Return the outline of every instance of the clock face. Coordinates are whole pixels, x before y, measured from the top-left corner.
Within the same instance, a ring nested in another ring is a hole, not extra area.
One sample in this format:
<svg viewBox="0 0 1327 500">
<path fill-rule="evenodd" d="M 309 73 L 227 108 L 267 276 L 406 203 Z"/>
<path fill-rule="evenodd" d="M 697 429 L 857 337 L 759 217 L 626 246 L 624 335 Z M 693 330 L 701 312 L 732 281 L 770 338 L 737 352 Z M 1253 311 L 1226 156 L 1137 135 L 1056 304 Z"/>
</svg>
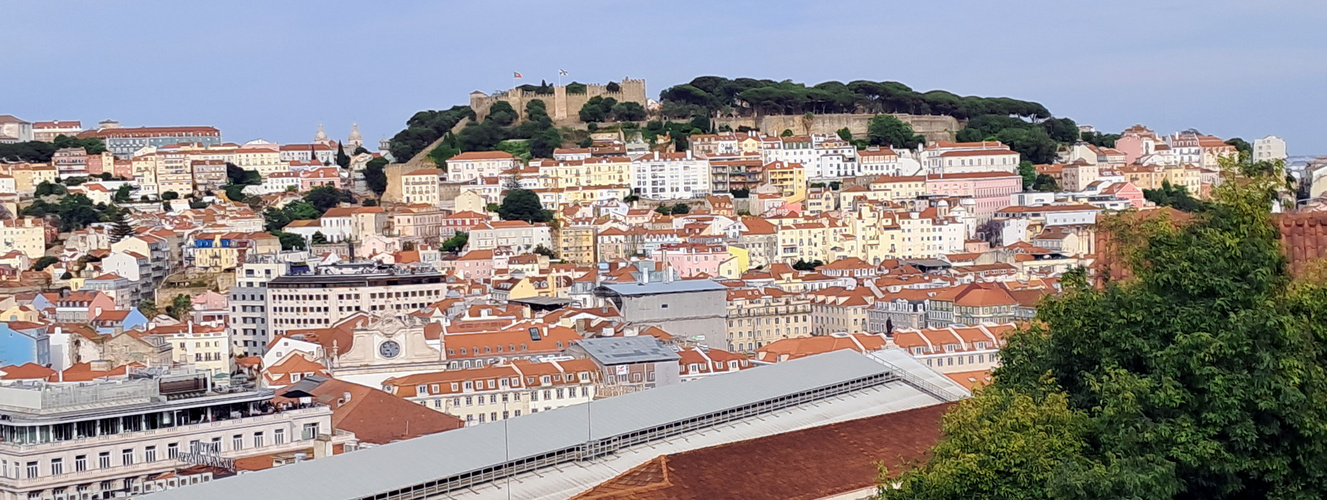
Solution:
<svg viewBox="0 0 1327 500">
<path fill-rule="evenodd" d="M 397 342 L 388 340 L 380 344 L 379 351 L 381 356 L 388 359 L 393 358 L 399 355 L 401 351 L 401 347 Z"/>
</svg>

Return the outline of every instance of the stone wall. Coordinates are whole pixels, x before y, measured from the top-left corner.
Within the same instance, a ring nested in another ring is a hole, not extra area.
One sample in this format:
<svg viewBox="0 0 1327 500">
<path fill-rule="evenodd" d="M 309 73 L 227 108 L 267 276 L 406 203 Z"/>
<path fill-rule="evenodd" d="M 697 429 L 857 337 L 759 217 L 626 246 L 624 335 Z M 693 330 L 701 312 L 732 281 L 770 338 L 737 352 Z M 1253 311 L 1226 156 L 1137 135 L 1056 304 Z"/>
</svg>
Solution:
<svg viewBox="0 0 1327 500">
<path fill-rule="evenodd" d="M 571 121 L 579 122 L 578 115 L 580 110 L 589 99 L 597 96 L 614 99 L 619 102 L 636 102 L 643 107 L 647 104 L 646 86 L 644 79 L 625 79 L 617 83 L 621 89 L 617 92 L 609 92 L 604 84 L 585 84 L 586 90 L 584 94 L 572 94 L 567 92 L 566 86 L 553 86 L 553 94 L 539 94 L 516 88 L 492 95 L 477 91 L 470 94 L 470 106 L 474 111 L 478 119 L 482 120 L 487 114 L 490 107 L 498 101 L 506 101 L 525 119 L 525 105 L 530 101 L 538 99 L 543 100 L 551 118 L 560 123 Z"/>
<path fill-rule="evenodd" d="M 810 116 L 800 115 L 771 115 L 754 117 L 722 118 L 715 120 L 716 126 L 727 125 L 734 130 L 742 126 L 758 129 L 768 134 L 777 135 L 788 129 L 797 135 L 822 134 L 833 134 L 844 127 L 848 128 L 855 138 L 861 138 L 867 135 L 869 123 L 874 114 L 862 113 L 853 114 L 819 114 Z M 953 141 L 957 131 L 961 129 L 963 124 L 951 116 L 939 115 L 924 115 L 892 114 L 897 118 L 911 125 L 916 132 L 925 136 L 927 141 Z"/>
</svg>

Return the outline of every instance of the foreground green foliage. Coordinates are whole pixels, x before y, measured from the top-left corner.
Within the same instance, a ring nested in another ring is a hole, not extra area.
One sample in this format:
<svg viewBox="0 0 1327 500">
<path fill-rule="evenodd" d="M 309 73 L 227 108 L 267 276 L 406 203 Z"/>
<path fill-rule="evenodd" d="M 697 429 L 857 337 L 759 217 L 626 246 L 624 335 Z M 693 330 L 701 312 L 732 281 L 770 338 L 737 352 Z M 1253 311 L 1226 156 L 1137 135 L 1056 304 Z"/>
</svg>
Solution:
<svg viewBox="0 0 1327 500">
<path fill-rule="evenodd" d="M 900 478 L 901 489 L 883 489 L 885 499 L 991 498 L 1068 499 L 1163 498 L 1222 499 L 1245 498 L 1304 499 L 1327 497 L 1327 362 L 1322 345 L 1327 338 L 1327 288 L 1314 281 L 1291 281 L 1269 206 L 1280 184 L 1279 172 L 1269 171 L 1252 178 L 1225 182 L 1213 202 L 1186 224 L 1173 224 L 1165 216 L 1104 222 L 1103 229 L 1115 235 L 1134 274 L 1130 280 L 1092 287 L 1081 272 L 1065 277 L 1066 293 L 1042 303 L 1034 326 L 1011 337 L 992 385 L 958 406 L 944 421 L 944 437 L 931 460 Z M 1261 168 L 1227 164 L 1226 171 L 1259 172 Z"/>
</svg>

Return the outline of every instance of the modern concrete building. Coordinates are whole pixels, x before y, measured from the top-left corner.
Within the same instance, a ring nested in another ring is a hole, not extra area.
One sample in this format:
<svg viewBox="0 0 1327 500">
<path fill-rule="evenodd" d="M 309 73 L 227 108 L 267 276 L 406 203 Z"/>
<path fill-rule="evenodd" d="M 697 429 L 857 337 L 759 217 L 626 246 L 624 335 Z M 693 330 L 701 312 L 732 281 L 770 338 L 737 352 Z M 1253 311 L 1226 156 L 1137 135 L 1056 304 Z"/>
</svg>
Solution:
<svg viewBox="0 0 1327 500">
<path fill-rule="evenodd" d="M 179 369 L 172 371 L 140 372 L 124 379 L 73 383 L 25 382 L 0 387 L 0 491 L 3 500 L 101 499 L 134 496 L 147 492 L 152 476 L 196 464 L 230 464 L 239 457 L 308 450 L 316 457 L 330 456 L 334 445 L 354 444 L 354 435 L 333 430 L 330 407 L 314 404 L 297 404 L 278 409 L 271 404 L 272 391 L 240 388 L 214 392 L 210 384 L 211 373 Z"/>
<path fill-rule="evenodd" d="M 644 273 L 642 282 L 619 284 L 604 284 L 596 292 L 597 296 L 614 304 L 629 327 L 643 329 L 650 326 L 656 326 L 671 334 L 681 336 L 712 348 L 728 349 L 726 318 L 727 314 L 726 287 L 708 279 L 650 282 Z"/>
<path fill-rule="evenodd" d="M 405 315 L 443 299 L 446 293 L 442 276 L 430 267 L 416 272 L 399 269 L 381 269 L 372 263 L 341 266 L 326 266 L 302 273 L 277 277 L 267 282 L 267 316 L 270 336 L 291 330 L 329 327 L 347 316 L 359 311 L 381 314 Z"/>
</svg>

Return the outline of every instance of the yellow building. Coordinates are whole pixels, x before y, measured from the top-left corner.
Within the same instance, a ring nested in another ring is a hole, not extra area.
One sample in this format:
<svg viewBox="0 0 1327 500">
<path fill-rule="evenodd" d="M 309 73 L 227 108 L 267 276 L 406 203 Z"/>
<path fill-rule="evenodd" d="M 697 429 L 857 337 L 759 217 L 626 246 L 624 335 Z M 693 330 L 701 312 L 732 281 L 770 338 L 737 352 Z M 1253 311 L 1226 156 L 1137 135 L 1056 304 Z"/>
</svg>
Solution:
<svg viewBox="0 0 1327 500">
<path fill-rule="evenodd" d="M 424 168 L 401 175 L 403 202 L 407 204 L 420 204 L 432 206 L 438 206 L 441 201 L 441 196 L 439 180 L 443 173 L 439 168 Z"/>
<path fill-rule="evenodd" d="M 799 163 L 788 163 L 777 161 L 765 165 L 762 171 L 767 178 L 767 182 L 779 190 L 784 200 L 790 203 L 802 202 L 805 198 L 807 186 L 805 168 Z"/>
<path fill-rule="evenodd" d="M 734 246 L 728 246 L 727 250 L 731 257 L 720 265 L 720 276 L 731 279 L 737 279 L 750 268 L 750 251 L 745 248 Z"/>
<path fill-rule="evenodd" d="M 778 255 L 780 261 L 793 262 L 799 260 L 810 262 L 815 260 L 828 261 L 828 247 L 826 238 L 829 232 L 826 224 L 821 222 L 810 222 L 808 223 L 795 223 L 780 227 L 778 231 Z"/>
<path fill-rule="evenodd" d="M 43 220 L 30 217 L 19 219 L 7 219 L 0 221 L 0 255 L 7 254 L 12 251 L 17 251 L 32 259 L 40 259 L 45 253 L 45 233 L 46 227 Z"/>
<path fill-rule="evenodd" d="M 231 369 L 230 342 L 226 328 L 222 326 L 206 326 L 189 321 L 183 324 L 161 326 L 148 330 L 147 334 L 161 334 L 172 347 L 172 355 L 176 363 L 191 364 L 197 369 L 204 369 L 216 375 L 229 373 Z"/>
<path fill-rule="evenodd" d="M 879 193 L 869 198 L 886 201 L 898 201 L 914 199 L 926 193 L 926 176 L 880 176 L 871 181 L 868 189 L 873 193 Z"/>
<path fill-rule="evenodd" d="M 55 183 L 58 178 L 58 173 L 57 169 L 45 164 L 27 164 L 13 167 L 10 171 L 10 175 L 14 178 L 14 187 L 16 192 L 21 195 L 30 196 L 34 194 L 36 189 L 42 182 Z"/>
<path fill-rule="evenodd" d="M 554 249 L 564 261 L 579 264 L 587 264 L 592 265 L 597 263 L 596 246 L 598 227 L 587 224 L 575 224 L 569 225 L 565 223 L 557 231 L 553 242 L 558 246 Z"/>
</svg>

